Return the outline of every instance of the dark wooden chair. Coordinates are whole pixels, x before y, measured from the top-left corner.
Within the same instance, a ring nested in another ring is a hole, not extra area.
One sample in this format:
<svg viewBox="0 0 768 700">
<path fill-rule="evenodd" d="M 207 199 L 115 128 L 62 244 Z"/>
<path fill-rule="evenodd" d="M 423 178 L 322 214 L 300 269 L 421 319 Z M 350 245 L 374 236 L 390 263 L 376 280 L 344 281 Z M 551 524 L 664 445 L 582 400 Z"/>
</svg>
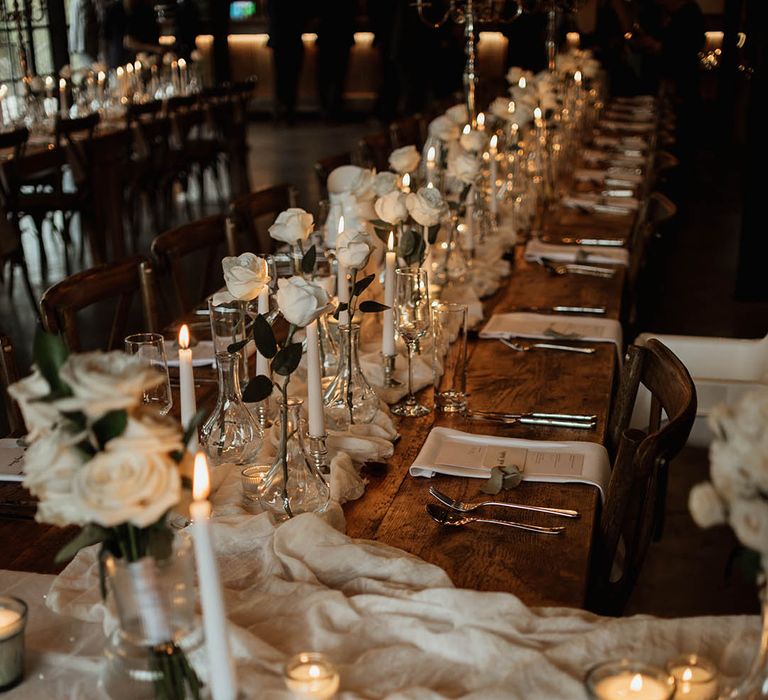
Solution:
<svg viewBox="0 0 768 700">
<path fill-rule="evenodd" d="M 376 168 L 377 171 L 388 170 L 389 166 L 388 159 L 393 149 L 391 138 L 389 131 L 381 131 L 366 136 L 360 139 L 358 143 L 356 158 L 356 164 L 362 167 L 372 168 Z"/>
<path fill-rule="evenodd" d="M 398 148 L 409 145 L 413 145 L 420 151 L 423 145 L 420 115 L 417 115 L 401 118 L 390 124 L 389 128 L 391 144 L 393 148 Z"/>
<path fill-rule="evenodd" d="M 22 435 L 25 431 L 24 422 L 16 402 L 12 400 L 7 390 L 9 386 L 19 379 L 18 370 L 11 340 L 5 334 L 0 334 L 0 385 L 3 391 L 3 399 L 9 435 Z"/>
<path fill-rule="evenodd" d="M 297 194 L 296 189 L 291 185 L 286 183 L 264 188 L 241 197 L 233 201 L 230 205 L 230 217 L 234 225 L 237 243 L 236 248 L 240 250 L 244 249 L 263 254 L 275 252 L 276 242 L 268 235 L 268 228 L 274 221 L 280 212 L 296 206 Z M 245 241 L 245 247 L 241 244 Z"/>
<path fill-rule="evenodd" d="M 654 532 L 659 509 L 663 504 L 668 465 L 686 443 L 695 418 L 697 401 L 694 383 L 681 361 L 665 346 L 656 340 L 649 340 L 646 346 L 630 346 L 623 369 L 617 398 L 608 428 L 609 446 L 615 459 L 601 516 L 599 537 L 593 569 L 590 606 L 603 613 L 620 614 L 636 582 Z M 647 433 L 628 427 L 640 383 L 650 391 L 652 397 Z"/>
<path fill-rule="evenodd" d="M 109 300 L 117 300 L 108 337 L 104 350 L 122 349 L 124 337 L 129 333 L 130 310 L 133 300 L 138 297 L 143 312 L 143 326 L 140 330 L 154 332 L 159 329 L 156 294 L 152 266 L 145 256 L 136 256 L 82 271 L 68 277 L 49 288 L 43 295 L 40 303 L 45 329 L 52 333 L 61 334 L 70 351 L 77 352 L 83 349 L 77 323 L 77 315 L 85 309 Z"/>
<path fill-rule="evenodd" d="M 211 293 L 215 291 L 223 285 L 223 274 L 221 264 L 222 257 L 226 255 L 237 255 L 237 249 L 233 234 L 227 224 L 227 218 L 222 215 L 216 215 L 180 226 L 160 234 L 152 242 L 151 249 L 161 271 L 171 279 L 175 306 L 174 317 L 179 317 L 193 308 Z M 201 280 L 198 291 L 191 291 L 192 286 L 190 282 L 192 275 Z"/>
<path fill-rule="evenodd" d="M 352 163 L 352 156 L 350 152 L 346 152 L 331 156 L 320 159 L 314 164 L 314 168 L 318 183 L 321 195 L 321 199 L 328 199 L 328 194 L 327 183 L 328 177 L 333 170 L 344 165 L 348 165 Z"/>
</svg>

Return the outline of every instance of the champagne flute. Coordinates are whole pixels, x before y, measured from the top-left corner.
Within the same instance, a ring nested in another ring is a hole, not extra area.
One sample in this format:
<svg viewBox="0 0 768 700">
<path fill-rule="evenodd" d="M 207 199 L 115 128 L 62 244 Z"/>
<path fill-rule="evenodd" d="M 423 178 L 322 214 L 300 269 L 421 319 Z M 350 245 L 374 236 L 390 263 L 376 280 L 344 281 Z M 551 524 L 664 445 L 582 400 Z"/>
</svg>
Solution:
<svg viewBox="0 0 768 700">
<path fill-rule="evenodd" d="M 400 335 L 408 345 L 408 395 L 391 408 L 392 413 L 399 416 L 418 417 L 429 413 L 430 409 L 417 401 L 413 391 L 412 363 L 418 340 L 426 334 L 430 326 L 430 309 L 427 274 L 423 269 L 404 268 L 395 270 L 395 312 L 396 324 Z"/>
</svg>

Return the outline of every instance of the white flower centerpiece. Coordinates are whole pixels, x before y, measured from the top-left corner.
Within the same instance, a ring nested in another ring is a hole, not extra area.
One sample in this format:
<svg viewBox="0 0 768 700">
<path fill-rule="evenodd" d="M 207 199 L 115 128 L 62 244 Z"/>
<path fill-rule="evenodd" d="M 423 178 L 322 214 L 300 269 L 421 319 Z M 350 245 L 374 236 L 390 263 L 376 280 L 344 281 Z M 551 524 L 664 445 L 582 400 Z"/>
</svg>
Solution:
<svg viewBox="0 0 768 700">
<path fill-rule="evenodd" d="M 716 436 L 710 447 L 710 480 L 693 486 L 689 498 L 689 507 L 694 520 L 702 529 L 718 525 L 727 525 L 731 527 L 740 543 L 745 547 L 757 572 L 763 607 L 763 630 L 760 649 L 746 678 L 735 688 L 721 697 L 755 700 L 768 697 L 768 596 L 766 575 L 768 571 L 768 390 L 763 389 L 744 394 L 736 404 L 718 406 L 712 411 L 709 422 Z"/>
<path fill-rule="evenodd" d="M 66 561 L 86 546 L 101 543 L 100 565 L 112 560 L 127 570 L 134 599 L 144 601 L 137 614 L 146 645 L 145 652 L 157 696 L 171 700 L 200 696 L 201 684 L 177 641 L 175 628 L 157 582 L 164 561 L 171 557 L 174 539 L 167 521 L 169 512 L 182 498 L 182 481 L 179 469 L 186 442 L 179 424 L 142 404 L 144 392 L 165 381 L 164 376 L 138 358 L 121 352 L 68 354 L 61 338 L 40 332 L 35 340 L 33 374 L 9 387 L 9 394 L 17 401 L 29 431 L 24 462 L 24 484 L 39 501 L 36 520 L 60 526 L 81 526 L 80 534 L 59 552 L 56 561 Z"/>
<path fill-rule="evenodd" d="M 270 237 L 279 242 L 289 244 L 295 275 L 301 275 L 301 263 L 304 255 L 303 242 L 307 240 L 314 230 L 314 220 L 313 215 L 300 208 L 292 207 L 280 213 L 268 230 Z"/>
</svg>

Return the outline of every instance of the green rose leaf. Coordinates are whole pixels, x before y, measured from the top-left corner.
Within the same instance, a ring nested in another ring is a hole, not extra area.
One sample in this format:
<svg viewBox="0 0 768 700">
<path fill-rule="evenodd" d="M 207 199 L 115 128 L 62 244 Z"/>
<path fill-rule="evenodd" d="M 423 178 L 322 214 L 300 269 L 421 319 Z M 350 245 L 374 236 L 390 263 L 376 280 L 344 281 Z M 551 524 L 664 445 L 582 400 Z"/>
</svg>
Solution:
<svg viewBox="0 0 768 700">
<path fill-rule="evenodd" d="M 165 523 L 165 519 L 161 519 L 156 525 L 149 528 L 148 538 L 147 553 L 158 561 L 169 560 L 173 550 L 173 531 Z"/>
<path fill-rule="evenodd" d="M 304 254 L 302 258 L 301 265 L 302 272 L 306 274 L 311 274 L 314 270 L 316 262 L 316 246 L 312 245 Z"/>
<path fill-rule="evenodd" d="M 282 376 L 287 376 L 296 370 L 301 360 L 302 352 L 302 343 L 291 343 L 277 352 L 272 362 L 272 371 Z"/>
<path fill-rule="evenodd" d="M 406 260 L 412 253 L 416 244 L 415 235 L 414 231 L 411 229 L 407 229 L 400 236 L 398 247 L 398 256 Z"/>
<path fill-rule="evenodd" d="M 501 491 L 503 484 L 503 474 L 500 468 L 493 467 L 489 479 L 483 483 L 479 490 L 483 493 L 490 495 L 496 495 Z"/>
<path fill-rule="evenodd" d="M 375 274 L 371 274 L 361 279 L 356 281 L 353 291 L 353 296 L 359 296 L 368 288 L 375 278 Z"/>
<path fill-rule="evenodd" d="M 33 346 L 33 360 L 39 370 L 50 386 L 53 393 L 67 395 L 71 395 L 69 388 L 59 377 L 59 370 L 66 360 L 69 353 L 62 337 L 58 335 L 54 335 L 38 329 L 35 335 Z"/>
<path fill-rule="evenodd" d="M 333 314 L 334 319 L 338 320 L 341 312 L 348 310 L 349 305 L 345 302 L 340 302 L 337 306 Z"/>
<path fill-rule="evenodd" d="M 266 318 L 266 314 L 258 314 L 254 320 L 253 327 L 253 336 L 258 350 L 262 356 L 269 359 L 274 358 L 277 352 L 277 345 L 273 330 Z"/>
<path fill-rule="evenodd" d="M 428 228 L 428 240 L 429 244 L 434 244 L 436 241 L 438 233 L 440 228 L 440 224 L 439 223 L 435 225 Z"/>
<path fill-rule="evenodd" d="M 389 306 L 380 303 L 376 301 L 368 300 L 361 302 L 359 307 L 362 312 L 367 313 L 378 313 L 386 310 L 390 308 Z"/>
<path fill-rule="evenodd" d="M 107 413 L 95 422 L 93 424 L 91 429 L 97 440 L 97 441 L 102 450 L 108 441 L 123 434 L 127 425 L 128 417 L 126 410 L 115 410 Z"/>
<path fill-rule="evenodd" d="M 236 353 L 243 349 L 250 341 L 250 338 L 246 338 L 246 339 L 232 343 L 227 346 L 227 351 L 230 353 Z"/>
<path fill-rule="evenodd" d="M 247 403 L 256 403 L 266 399 L 271 395 L 273 387 L 272 379 L 265 375 L 258 375 L 248 382 L 243 393 L 243 400 Z"/>
<path fill-rule="evenodd" d="M 61 563 L 70 560 L 82 549 L 86 547 L 103 541 L 108 538 L 109 533 L 106 529 L 94 524 L 86 524 L 77 536 L 63 547 L 55 556 L 55 563 Z"/>
</svg>

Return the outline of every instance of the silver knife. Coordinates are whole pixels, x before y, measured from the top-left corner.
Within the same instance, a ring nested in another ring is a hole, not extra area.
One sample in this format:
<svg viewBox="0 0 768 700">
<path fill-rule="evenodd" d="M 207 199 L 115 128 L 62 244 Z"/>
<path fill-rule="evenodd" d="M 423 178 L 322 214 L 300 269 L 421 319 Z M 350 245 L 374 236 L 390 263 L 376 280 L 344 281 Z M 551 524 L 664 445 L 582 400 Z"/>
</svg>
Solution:
<svg viewBox="0 0 768 700">
<path fill-rule="evenodd" d="M 584 237 L 564 236 L 560 239 L 547 235 L 540 237 L 540 240 L 545 243 L 557 245 L 561 244 L 566 245 L 590 246 L 601 247 L 623 247 L 626 242 L 622 239 L 582 238 Z"/>
<path fill-rule="evenodd" d="M 521 307 L 514 310 L 515 312 L 538 313 L 554 313 L 577 314 L 588 314 L 603 315 L 607 312 L 605 306 L 597 307 L 567 306 L 565 305 L 556 305 L 551 307 L 538 307 L 534 306 L 526 307 Z"/>
</svg>

